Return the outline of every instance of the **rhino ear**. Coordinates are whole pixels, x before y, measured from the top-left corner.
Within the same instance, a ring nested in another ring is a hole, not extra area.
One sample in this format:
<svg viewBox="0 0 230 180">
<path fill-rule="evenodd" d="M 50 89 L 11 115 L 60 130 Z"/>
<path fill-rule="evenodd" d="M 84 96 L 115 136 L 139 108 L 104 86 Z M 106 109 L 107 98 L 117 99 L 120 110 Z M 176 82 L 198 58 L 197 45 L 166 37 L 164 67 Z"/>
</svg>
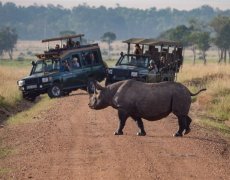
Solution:
<svg viewBox="0 0 230 180">
<path fill-rule="evenodd" d="M 106 89 L 100 85 L 96 80 L 95 82 L 95 87 L 97 90 L 101 90 Z"/>
</svg>

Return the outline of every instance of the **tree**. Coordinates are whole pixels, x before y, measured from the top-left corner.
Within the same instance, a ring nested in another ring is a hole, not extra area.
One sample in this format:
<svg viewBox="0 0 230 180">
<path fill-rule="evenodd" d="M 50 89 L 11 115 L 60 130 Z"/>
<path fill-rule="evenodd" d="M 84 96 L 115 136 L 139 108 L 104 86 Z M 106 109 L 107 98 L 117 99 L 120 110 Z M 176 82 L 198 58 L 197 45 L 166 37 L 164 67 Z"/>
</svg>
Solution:
<svg viewBox="0 0 230 180">
<path fill-rule="evenodd" d="M 189 45 L 193 46 L 192 47 L 193 57 L 193 64 L 195 64 L 196 58 L 196 52 L 197 46 L 199 42 L 200 34 L 202 32 L 208 31 L 209 30 L 208 26 L 209 27 L 206 23 L 201 21 L 198 19 L 192 18 L 192 20 L 191 18 L 189 22 L 190 26 L 189 28 L 190 30 L 190 34 L 188 36 L 188 40 L 187 38 Z"/>
<path fill-rule="evenodd" d="M 105 32 L 101 38 L 102 41 L 108 43 L 108 54 L 110 58 L 111 43 L 116 40 L 116 34 L 112 32 L 106 32 L 106 34 Z"/>
<path fill-rule="evenodd" d="M 0 30 L 0 55 L 1 55 L 5 52 L 7 52 L 11 60 L 13 59 L 13 50 L 15 46 L 15 45 L 17 42 L 18 36 L 15 29 L 11 29 L 10 27 L 5 27 L 1 29 Z"/>
<path fill-rule="evenodd" d="M 213 42 L 218 47 L 220 51 L 219 61 L 220 63 L 223 59 L 226 64 L 226 60 L 227 52 L 228 50 L 230 55 L 230 17 L 222 16 L 217 16 L 212 20 L 210 24 L 214 31 L 216 35 Z"/>
<path fill-rule="evenodd" d="M 205 66 L 207 61 L 206 58 L 206 52 L 210 47 L 210 33 L 208 32 L 197 32 L 196 36 L 197 38 L 197 47 L 202 53 L 203 58 L 204 62 Z"/>
<path fill-rule="evenodd" d="M 192 47 L 193 57 L 193 64 L 195 64 L 196 58 L 196 54 L 197 44 L 199 36 L 198 37 L 198 32 L 191 32 L 191 33 L 188 38 L 188 40 L 190 43 Z"/>
</svg>

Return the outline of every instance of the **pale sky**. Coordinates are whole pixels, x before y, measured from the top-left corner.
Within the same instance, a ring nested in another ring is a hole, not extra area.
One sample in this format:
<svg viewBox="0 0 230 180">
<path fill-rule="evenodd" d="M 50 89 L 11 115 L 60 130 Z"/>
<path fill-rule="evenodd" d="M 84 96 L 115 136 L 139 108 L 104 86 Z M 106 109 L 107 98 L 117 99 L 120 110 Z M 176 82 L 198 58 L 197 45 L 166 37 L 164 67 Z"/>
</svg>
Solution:
<svg viewBox="0 0 230 180">
<path fill-rule="evenodd" d="M 146 8 L 156 7 L 157 9 L 171 7 L 169 8 L 173 8 L 181 10 L 188 10 L 199 7 L 203 5 L 207 5 L 224 10 L 229 9 L 230 9 L 230 0 L 41 0 L 37 1 L 33 0 L 0 0 L 0 1 L 4 3 L 7 2 L 13 2 L 18 5 L 20 5 L 27 6 L 32 5 L 35 3 L 38 5 L 43 5 L 52 4 L 56 5 L 59 4 L 66 8 L 71 8 L 80 4 L 86 3 L 91 6 L 95 6 L 97 7 L 101 5 L 108 7 L 116 7 L 116 3 L 123 7 L 133 8 L 148 9 Z"/>
</svg>

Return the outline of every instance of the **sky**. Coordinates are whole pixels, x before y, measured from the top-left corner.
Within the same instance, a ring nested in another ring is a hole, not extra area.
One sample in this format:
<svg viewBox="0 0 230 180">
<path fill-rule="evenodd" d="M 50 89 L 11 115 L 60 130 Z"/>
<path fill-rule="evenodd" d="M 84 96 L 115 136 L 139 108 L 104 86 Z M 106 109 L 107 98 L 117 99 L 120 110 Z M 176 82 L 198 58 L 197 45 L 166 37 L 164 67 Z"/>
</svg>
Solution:
<svg viewBox="0 0 230 180">
<path fill-rule="evenodd" d="M 27 6 L 32 5 L 36 3 L 38 5 L 44 5 L 51 4 L 56 5 L 58 4 L 66 8 L 71 8 L 80 4 L 87 3 L 88 5 L 97 7 L 102 5 L 108 7 L 116 7 L 118 3 L 122 7 L 134 8 L 147 9 L 152 7 L 156 7 L 157 9 L 166 8 L 168 7 L 177 9 L 182 10 L 189 10 L 195 8 L 200 7 L 203 5 L 208 5 L 212 7 L 221 9 L 223 10 L 230 9 L 230 0 L 41 0 L 37 1 L 33 0 L 0 0 L 0 1 L 4 3 L 7 2 L 12 2 L 18 5 Z"/>
</svg>

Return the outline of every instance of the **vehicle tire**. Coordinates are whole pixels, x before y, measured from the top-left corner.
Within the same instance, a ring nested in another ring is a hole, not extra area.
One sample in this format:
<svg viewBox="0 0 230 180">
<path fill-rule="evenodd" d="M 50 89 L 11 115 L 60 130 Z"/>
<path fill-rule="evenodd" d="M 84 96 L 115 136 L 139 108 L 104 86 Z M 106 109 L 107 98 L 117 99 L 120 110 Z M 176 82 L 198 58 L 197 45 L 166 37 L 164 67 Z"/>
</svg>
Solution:
<svg viewBox="0 0 230 180">
<path fill-rule="evenodd" d="M 94 85 L 95 80 L 91 79 L 89 81 L 88 79 L 87 87 L 87 91 L 89 94 L 93 94 L 95 90 L 95 83 Z"/>
<path fill-rule="evenodd" d="M 48 95 L 50 98 L 54 98 L 61 97 L 63 94 L 61 86 L 58 84 L 53 84 L 48 90 Z"/>
</svg>

